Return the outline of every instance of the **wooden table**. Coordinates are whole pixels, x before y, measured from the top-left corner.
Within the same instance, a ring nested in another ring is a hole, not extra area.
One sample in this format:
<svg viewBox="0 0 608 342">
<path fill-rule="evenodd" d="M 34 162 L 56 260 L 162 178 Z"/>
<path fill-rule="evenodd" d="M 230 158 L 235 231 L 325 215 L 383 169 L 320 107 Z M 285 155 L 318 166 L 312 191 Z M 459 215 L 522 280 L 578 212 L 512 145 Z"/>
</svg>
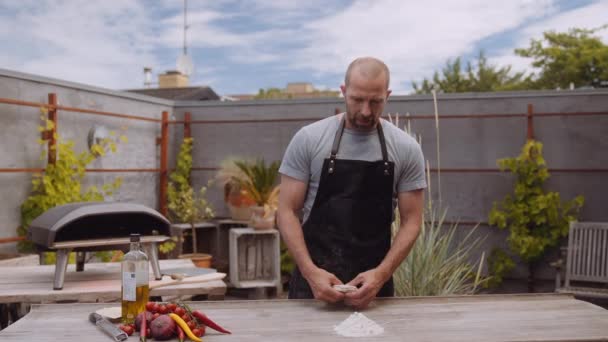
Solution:
<svg viewBox="0 0 608 342">
<path fill-rule="evenodd" d="M 55 265 L 7 267 L 0 267 L 0 303 L 38 303 L 61 302 L 111 302 L 119 300 L 121 291 L 120 274 L 120 263 L 87 263 L 84 271 L 76 273 L 74 264 L 68 265 L 68 271 L 66 272 L 63 290 L 53 290 L 53 282 L 55 269 Z M 196 284 L 172 285 L 151 290 L 150 296 L 158 296 L 208 295 L 217 298 L 222 298 L 226 291 L 226 284 L 219 280 Z M 160 271 L 167 274 L 166 270 L 181 268 L 196 268 L 190 260 L 174 259 L 160 260 Z M 154 280 L 154 276 L 151 270 L 150 279 Z"/>
<path fill-rule="evenodd" d="M 209 329 L 204 341 L 276 342 L 305 341 L 323 342 L 336 341 L 400 341 L 485 341 L 606 341 L 608 337 L 608 311 L 592 304 L 577 300 L 568 295 L 550 294 L 546 295 L 487 295 L 456 297 L 430 297 L 377 299 L 363 314 L 385 327 L 384 334 L 374 337 L 350 338 L 338 336 L 332 328 L 351 315 L 353 310 L 346 307 L 330 306 L 311 300 L 224 301 L 220 302 L 191 302 L 193 308 L 202 310 L 211 318 L 234 333 L 230 335 L 221 335 Z M 103 304 L 56 304 L 52 305 L 36 305 L 28 315 L 0 332 L 0 341 L 74 341 L 79 340 L 107 342 L 112 340 L 87 321 L 88 314 L 104 306 Z M 137 341 L 133 335 L 129 340 Z"/>
</svg>

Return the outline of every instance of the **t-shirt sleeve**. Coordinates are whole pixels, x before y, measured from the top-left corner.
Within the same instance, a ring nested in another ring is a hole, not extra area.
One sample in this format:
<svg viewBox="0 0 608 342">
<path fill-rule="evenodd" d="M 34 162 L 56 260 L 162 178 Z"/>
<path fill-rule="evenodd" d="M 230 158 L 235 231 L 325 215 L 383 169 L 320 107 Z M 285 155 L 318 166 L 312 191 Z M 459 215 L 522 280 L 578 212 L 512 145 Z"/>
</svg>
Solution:
<svg viewBox="0 0 608 342">
<path fill-rule="evenodd" d="M 405 161 L 398 182 L 397 192 L 405 192 L 419 189 L 423 189 L 427 187 L 425 175 L 425 163 L 423 154 L 420 146 L 418 143 L 414 143 L 408 150 L 407 155 L 403 156 Z"/>
<path fill-rule="evenodd" d="M 308 182 L 310 175 L 310 169 L 311 157 L 309 151 L 309 146 L 308 137 L 304 129 L 300 129 L 293 137 L 286 150 L 279 169 L 280 173 L 293 178 L 300 180 L 304 182 Z"/>
</svg>

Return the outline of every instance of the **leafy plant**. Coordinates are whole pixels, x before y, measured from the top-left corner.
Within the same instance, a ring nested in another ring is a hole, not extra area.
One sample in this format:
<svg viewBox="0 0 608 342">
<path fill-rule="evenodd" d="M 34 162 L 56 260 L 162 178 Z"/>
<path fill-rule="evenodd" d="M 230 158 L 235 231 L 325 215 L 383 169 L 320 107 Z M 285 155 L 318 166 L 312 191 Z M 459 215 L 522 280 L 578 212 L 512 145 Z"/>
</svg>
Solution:
<svg viewBox="0 0 608 342">
<path fill-rule="evenodd" d="M 53 207 L 69 203 L 76 202 L 103 201 L 105 197 L 113 194 L 121 186 L 122 178 L 117 178 L 111 183 L 102 185 L 101 189 L 96 186 L 91 186 L 83 191 L 82 182 L 86 174 L 86 166 L 98 157 L 103 156 L 109 151 L 116 152 L 116 143 L 113 138 L 114 134 L 112 131 L 110 137 L 91 147 L 90 151 L 85 151 L 77 154 L 74 150 L 74 142 L 69 140 L 65 141 L 57 134 L 53 135 L 57 142 L 55 146 L 57 156 L 55 164 L 48 164 L 42 174 L 34 174 L 32 181 L 32 192 L 21 206 L 21 224 L 17 230 L 18 236 L 25 236 L 32 220 Z M 20 252 L 30 252 L 34 250 L 32 242 L 20 241 L 17 247 Z M 44 126 L 39 128 L 40 131 L 50 130 L 54 129 L 53 122 L 43 117 Z M 41 159 L 46 159 L 47 154 L 45 148 L 41 154 Z M 126 136 L 120 135 L 120 141 L 127 142 Z M 39 142 L 42 146 L 48 142 L 44 139 L 40 139 Z M 103 259 L 107 259 L 107 255 L 99 254 Z M 47 112 L 43 109 L 43 115 Z"/>
<path fill-rule="evenodd" d="M 187 189 L 179 192 L 174 202 L 168 204 L 169 210 L 171 210 L 180 222 L 189 223 L 192 228 L 192 233 L 193 253 L 197 254 L 197 240 L 196 229 L 194 229 L 194 224 L 214 217 L 214 213 L 205 197 L 207 187 L 202 187 L 198 194 L 195 194 L 193 189 L 191 187 Z"/>
<path fill-rule="evenodd" d="M 266 166 L 264 159 L 259 159 L 254 162 L 251 162 L 235 160 L 234 163 L 242 172 L 246 176 L 243 178 L 234 178 L 234 181 L 238 183 L 242 189 L 248 193 L 257 205 L 262 206 L 269 203 L 278 193 L 278 186 L 276 186 L 278 179 L 278 170 L 280 165 L 278 161 L 272 162 L 270 165 Z"/>
<path fill-rule="evenodd" d="M 293 271 L 295 267 L 295 261 L 289 252 L 288 248 L 287 247 L 283 241 L 281 239 L 280 248 L 280 260 L 281 274 L 289 276 Z"/>
<path fill-rule="evenodd" d="M 439 92 L 449 93 L 460 92 L 481 92 L 515 90 L 528 89 L 530 82 L 530 76 L 525 76 L 523 72 L 519 72 L 513 73 L 510 65 L 499 67 L 489 64 L 484 52 L 480 50 L 475 67 L 470 61 L 466 63 L 466 67 L 463 67 L 460 57 L 447 61 L 445 67 L 441 70 L 441 74 L 436 71 L 431 79 L 424 79 L 420 84 L 412 82 L 415 93 L 420 94 L 429 94 L 435 89 Z"/>
<path fill-rule="evenodd" d="M 545 192 L 543 188 L 544 182 L 550 177 L 542 153 L 542 143 L 530 139 L 524 146 L 520 155 L 515 158 L 505 158 L 498 161 L 501 170 L 509 170 L 517 177 L 513 195 L 508 195 L 499 203 L 495 202 L 489 216 L 489 223 L 501 229 L 509 229 L 509 235 L 507 240 L 510 251 L 520 257 L 522 261 L 528 264 L 529 272 L 529 289 L 533 292 L 533 284 L 535 265 L 544 255 L 547 250 L 557 246 L 562 239 L 568 235 L 569 223 L 577 219 L 579 213 L 584 203 L 584 197 L 578 196 L 570 201 L 562 202 L 558 192 Z M 490 265 L 494 278 L 490 285 L 498 285 L 505 275 L 512 270 L 515 264 L 506 253 L 494 252 Z"/>
<path fill-rule="evenodd" d="M 192 234 L 193 252 L 197 254 L 197 241 L 196 230 L 193 226 L 197 223 L 214 217 L 214 213 L 205 196 L 207 188 L 203 186 L 197 195 L 190 184 L 190 175 L 192 167 L 192 150 L 193 138 L 184 138 L 177 159 L 177 163 L 175 171 L 171 173 L 168 188 L 168 202 L 169 216 L 172 221 L 191 224 L 192 229 Z M 175 247 L 175 241 L 168 241 L 161 245 L 163 252 L 167 253 Z"/>
<path fill-rule="evenodd" d="M 471 252 L 479 247 L 483 239 L 473 237 L 476 227 L 470 230 L 465 237 L 457 241 L 457 234 L 458 225 L 454 224 L 448 228 L 443 228 L 447 210 L 443 210 L 440 214 L 429 205 L 424 218 L 420 233 L 408 256 L 395 272 L 394 277 L 396 296 L 428 296 L 462 294 L 474 294 L 487 279 L 481 276 L 484 254 L 477 262 L 470 264 L 470 258 Z M 400 222 L 398 210 L 396 210 L 396 218 L 392 226 L 393 236 L 398 231 Z"/>
<path fill-rule="evenodd" d="M 256 204 L 249 193 L 245 190 L 241 188 L 241 182 L 247 178 L 247 176 L 234 162 L 238 159 L 228 158 L 221 162 L 220 168 L 215 177 L 216 183 L 224 189 L 224 201 L 235 207 L 248 207 Z"/>
<path fill-rule="evenodd" d="M 408 256 L 397 269 L 394 275 L 395 291 L 398 296 L 425 296 L 459 294 L 472 294 L 476 292 L 479 286 L 487 282 L 489 278 L 481 276 L 485 252 L 481 256 L 478 262 L 471 263 L 471 253 L 478 248 L 483 240 L 479 238 L 472 238 L 477 226 L 470 230 L 465 237 L 457 241 L 457 234 L 458 225 L 454 224 L 449 227 L 444 227 L 447 209 L 442 210 L 433 207 L 430 172 L 430 167 L 427 160 L 426 170 L 428 201 L 424 213 L 420 233 Z M 439 117 L 436 105 L 435 108 L 435 125 L 438 150 L 437 157 L 438 170 L 436 179 L 440 186 Z M 400 227 L 400 217 L 398 207 L 395 211 L 395 218 L 391 228 L 394 237 Z M 410 122 L 406 118 L 406 123 L 402 128 L 409 134 L 414 135 L 411 129 Z M 399 128 L 399 116 L 389 116 L 390 121 Z M 439 185 L 439 205 L 441 206 L 441 189 Z M 436 95 L 433 90 L 434 100 Z"/>
<path fill-rule="evenodd" d="M 544 32 L 542 40 L 532 39 L 528 48 L 516 49 L 515 53 L 520 56 L 534 59 L 531 63 L 537 72 L 532 84 L 532 89 L 549 89 L 562 88 L 566 89 L 572 84 L 576 87 L 592 86 L 598 87 L 602 81 L 608 81 L 608 47 L 596 33 L 602 30 L 608 29 L 608 23 L 595 29 L 583 29 L 573 28 L 565 32 Z"/>
</svg>

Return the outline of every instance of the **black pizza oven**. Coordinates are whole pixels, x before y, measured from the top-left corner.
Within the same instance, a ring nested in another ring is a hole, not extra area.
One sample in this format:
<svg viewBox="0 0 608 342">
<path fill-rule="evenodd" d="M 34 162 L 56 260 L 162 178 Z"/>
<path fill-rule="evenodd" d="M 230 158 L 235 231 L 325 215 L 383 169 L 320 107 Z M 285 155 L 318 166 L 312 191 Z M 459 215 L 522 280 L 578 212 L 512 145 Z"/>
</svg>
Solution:
<svg viewBox="0 0 608 342">
<path fill-rule="evenodd" d="M 170 239 L 170 222 L 162 215 L 156 211 L 140 204 L 112 202 L 80 202 L 57 206 L 47 211 L 33 220 L 29 228 L 27 238 L 41 251 L 53 251 L 57 252 L 54 289 L 62 289 L 69 253 L 73 251 L 77 251 L 77 271 L 84 271 L 85 252 L 94 251 L 124 249 L 128 247 L 130 234 L 136 233 L 141 235 L 141 243 L 148 256 L 156 278 L 161 279 L 159 264 L 157 244 Z"/>
</svg>

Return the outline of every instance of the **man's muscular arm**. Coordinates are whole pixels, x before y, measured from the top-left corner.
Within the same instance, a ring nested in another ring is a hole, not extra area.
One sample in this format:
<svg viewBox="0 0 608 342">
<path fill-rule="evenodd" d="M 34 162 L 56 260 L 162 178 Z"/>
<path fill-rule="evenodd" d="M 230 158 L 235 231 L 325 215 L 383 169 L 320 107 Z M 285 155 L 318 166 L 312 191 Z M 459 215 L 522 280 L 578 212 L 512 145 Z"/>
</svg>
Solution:
<svg viewBox="0 0 608 342">
<path fill-rule="evenodd" d="M 306 246 L 301 225 L 298 216 L 304 202 L 307 190 L 307 184 L 299 180 L 285 175 L 281 175 L 281 180 L 279 198 L 279 205 L 277 213 L 278 224 L 282 238 L 294 259 L 299 269 L 303 276 L 308 282 L 316 299 L 331 303 L 339 301 L 344 298 L 344 294 L 333 289 L 332 285 L 339 284 L 343 284 L 336 276 L 316 266 L 313 262 Z"/>
</svg>

